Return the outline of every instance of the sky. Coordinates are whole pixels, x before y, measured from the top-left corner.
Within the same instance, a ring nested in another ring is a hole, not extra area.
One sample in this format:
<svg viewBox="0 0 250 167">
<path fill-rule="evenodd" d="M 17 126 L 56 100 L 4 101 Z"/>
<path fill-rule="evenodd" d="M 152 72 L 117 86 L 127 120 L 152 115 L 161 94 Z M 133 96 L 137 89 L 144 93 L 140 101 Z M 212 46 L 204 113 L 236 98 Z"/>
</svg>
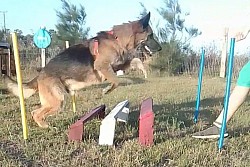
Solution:
<svg viewBox="0 0 250 167">
<path fill-rule="evenodd" d="M 189 13 L 189 15 L 185 17 L 185 26 L 193 26 L 199 29 L 203 34 L 192 40 L 192 45 L 197 48 L 210 45 L 212 43 L 216 44 L 220 49 L 224 36 L 224 31 L 225 27 L 229 27 L 229 40 L 237 32 L 250 30 L 250 0 L 178 0 L 183 13 Z M 115 25 L 130 21 L 137 20 L 142 9 L 139 2 L 142 2 L 151 13 L 151 19 L 153 26 L 160 22 L 160 25 L 164 24 L 163 20 L 156 9 L 164 6 L 163 0 L 69 0 L 70 3 L 77 5 L 83 5 L 87 14 L 86 22 L 86 26 L 90 27 L 90 36 L 94 36 L 98 31 L 105 30 L 110 30 L 114 24 Z M 62 11 L 62 4 L 60 0 L 0 0 L 0 11 L 8 11 L 5 13 L 6 23 L 6 27 L 12 31 L 16 29 L 22 30 L 24 34 L 28 34 L 35 33 L 41 26 L 45 26 L 48 29 L 55 29 L 55 25 L 57 22 L 56 10 Z M 236 51 L 245 50 L 250 50 L 248 43 L 250 47 L 250 35 L 246 40 L 236 43 Z M 0 28 L 4 26 L 3 13 L 0 13 Z"/>
</svg>

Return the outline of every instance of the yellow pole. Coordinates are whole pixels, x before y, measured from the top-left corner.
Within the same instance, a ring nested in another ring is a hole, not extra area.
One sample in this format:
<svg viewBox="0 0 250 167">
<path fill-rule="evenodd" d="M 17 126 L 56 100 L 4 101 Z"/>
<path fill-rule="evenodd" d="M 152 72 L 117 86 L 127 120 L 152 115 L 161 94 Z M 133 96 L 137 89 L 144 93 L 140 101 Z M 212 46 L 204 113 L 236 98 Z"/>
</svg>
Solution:
<svg viewBox="0 0 250 167">
<path fill-rule="evenodd" d="M 16 70 L 17 79 L 19 94 L 21 110 L 22 123 L 23 129 L 23 135 L 24 139 L 27 139 L 28 137 L 28 132 L 26 116 L 25 106 L 23 93 L 22 80 L 20 64 L 19 54 L 18 49 L 17 37 L 16 33 L 12 33 L 12 37 L 14 53 L 15 62 Z"/>
<path fill-rule="evenodd" d="M 73 111 L 75 114 L 76 110 L 76 101 L 75 92 L 71 94 L 72 100 L 72 105 Z M 66 49 L 69 48 L 69 41 L 65 41 Z"/>
<path fill-rule="evenodd" d="M 71 94 L 72 98 L 72 105 L 73 111 L 75 114 L 76 110 L 76 103 L 75 92 L 72 96 Z"/>
</svg>

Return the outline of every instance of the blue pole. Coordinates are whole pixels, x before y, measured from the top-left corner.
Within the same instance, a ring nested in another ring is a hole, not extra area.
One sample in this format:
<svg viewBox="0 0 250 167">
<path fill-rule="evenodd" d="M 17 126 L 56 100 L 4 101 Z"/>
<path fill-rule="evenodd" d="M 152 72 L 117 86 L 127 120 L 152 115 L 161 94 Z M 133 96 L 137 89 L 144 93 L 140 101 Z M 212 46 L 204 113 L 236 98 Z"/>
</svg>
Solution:
<svg viewBox="0 0 250 167">
<path fill-rule="evenodd" d="M 222 126 L 220 132 L 220 136 L 218 146 L 220 151 L 222 149 L 223 145 L 225 129 L 226 129 L 226 124 L 228 109 L 229 101 L 230 91 L 231 83 L 233 68 L 234 49 L 235 43 L 235 38 L 231 38 L 230 45 L 230 51 L 228 64 L 227 71 L 227 78 L 226 89 L 224 102 L 224 106 L 223 119 Z"/>
<path fill-rule="evenodd" d="M 197 123 L 199 113 L 200 99 L 201 90 L 202 84 L 202 77 L 203 73 L 204 65 L 205 50 L 202 48 L 201 58 L 200 63 L 199 76 L 198 83 L 198 87 L 196 99 L 196 106 L 194 116 L 194 122 Z"/>
</svg>

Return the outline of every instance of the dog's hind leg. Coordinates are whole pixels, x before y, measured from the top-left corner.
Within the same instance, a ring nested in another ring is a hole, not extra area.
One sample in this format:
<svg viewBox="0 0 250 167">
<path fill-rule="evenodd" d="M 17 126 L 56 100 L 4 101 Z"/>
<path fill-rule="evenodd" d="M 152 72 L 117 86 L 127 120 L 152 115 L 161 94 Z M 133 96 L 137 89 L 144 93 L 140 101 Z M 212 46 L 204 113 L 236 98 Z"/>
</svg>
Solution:
<svg viewBox="0 0 250 167">
<path fill-rule="evenodd" d="M 40 127 L 44 128 L 48 128 L 48 124 L 44 121 L 44 119 L 41 115 L 40 113 L 46 111 L 50 110 L 51 109 L 44 106 L 42 106 L 42 107 L 31 112 L 32 116 L 34 120 L 38 125 Z"/>
<path fill-rule="evenodd" d="M 52 115 L 56 114 L 59 110 L 64 99 L 64 91 L 60 82 L 56 82 L 56 80 L 50 80 L 50 82 L 46 81 L 46 79 L 42 81 L 40 81 L 38 86 L 39 88 L 39 95 L 41 103 L 41 108 L 32 111 L 32 115 L 34 120 L 39 126 L 43 128 L 47 128 L 49 126 L 48 125 L 45 121 L 46 117 Z"/>
</svg>

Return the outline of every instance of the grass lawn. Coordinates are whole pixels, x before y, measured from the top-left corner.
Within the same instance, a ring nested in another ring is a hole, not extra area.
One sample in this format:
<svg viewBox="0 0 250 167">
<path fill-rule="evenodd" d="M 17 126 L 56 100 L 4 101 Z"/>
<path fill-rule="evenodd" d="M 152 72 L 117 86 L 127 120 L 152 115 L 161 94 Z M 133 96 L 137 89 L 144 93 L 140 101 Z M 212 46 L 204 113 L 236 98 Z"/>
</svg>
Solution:
<svg viewBox="0 0 250 167">
<path fill-rule="evenodd" d="M 187 166 L 207 167 L 218 166 L 216 167 L 250 166 L 250 116 L 249 118 L 250 100 L 243 104 L 228 125 L 229 137 L 225 139 L 224 144 L 225 146 L 223 152 L 218 152 L 218 144 L 217 140 L 202 140 L 191 138 L 192 133 L 201 130 L 213 122 L 222 108 L 225 85 L 225 79 L 204 77 L 203 80 L 199 121 L 196 125 L 193 122 L 193 117 L 196 101 L 197 81 L 197 77 L 150 77 L 146 80 L 141 77 L 134 77 L 128 76 L 121 78 L 122 82 L 121 86 L 109 94 L 104 96 L 101 95 L 103 85 L 95 86 L 78 92 L 77 97 L 77 112 L 73 114 L 70 96 L 66 96 L 66 101 L 62 110 L 58 115 L 51 117 L 47 119 L 51 127 L 47 129 L 42 129 L 37 126 L 32 119 L 30 112 L 38 106 L 39 102 L 38 95 L 35 95 L 25 101 L 29 131 L 29 137 L 27 141 L 23 140 L 19 99 L 4 92 L 4 86 L 2 80 L 0 82 L 0 123 L 0 166 L 7 167 L 27 166 L 34 167 L 73 167 L 77 166 L 92 167 L 161 167 L 168 166 L 189 167 Z M 122 123 L 117 123 L 114 142 L 115 146 L 99 146 L 98 143 L 100 120 L 95 119 L 87 123 L 84 134 L 84 138 L 82 142 L 67 142 L 67 136 L 68 128 L 77 118 L 90 110 L 102 104 L 107 105 L 106 114 L 118 103 L 127 99 L 130 101 L 130 109 L 129 120 L 126 124 Z M 154 125 L 154 145 L 151 147 L 143 147 L 138 144 L 138 114 L 141 101 L 151 96 L 154 101 L 155 124 Z M 234 80 L 232 87 L 236 84 Z"/>
</svg>

